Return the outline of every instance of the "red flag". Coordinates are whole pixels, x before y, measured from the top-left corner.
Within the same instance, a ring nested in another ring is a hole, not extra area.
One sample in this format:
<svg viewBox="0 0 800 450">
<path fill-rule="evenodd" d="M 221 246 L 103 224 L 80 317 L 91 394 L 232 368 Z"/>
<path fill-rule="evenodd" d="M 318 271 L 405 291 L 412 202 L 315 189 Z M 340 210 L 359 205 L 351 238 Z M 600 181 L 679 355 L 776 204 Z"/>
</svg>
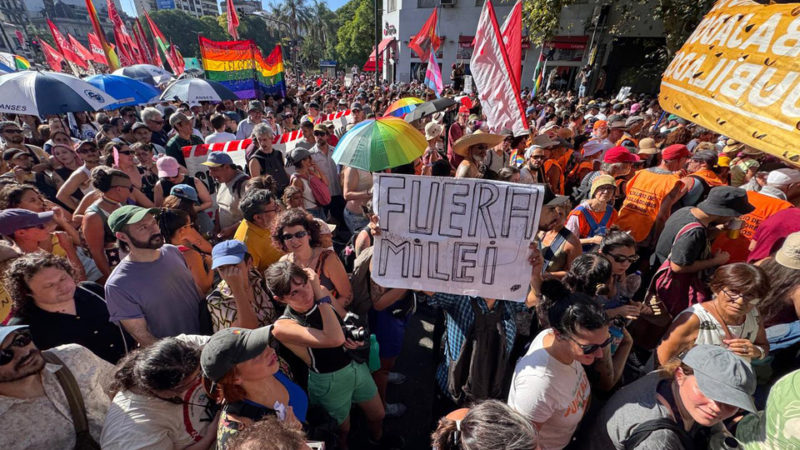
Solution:
<svg viewBox="0 0 800 450">
<path fill-rule="evenodd" d="M 82 68 L 87 69 L 88 67 L 87 62 L 80 57 L 49 18 L 47 22 L 56 44 L 56 47 L 63 57 L 67 60 L 77 65 Z"/>
<path fill-rule="evenodd" d="M 183 72 L 178 72 L 178 62 L 173 59 L 173 53 L 170 49 L 165 37 L 153 20 L 152 20 L 149 15 L 145 10 L 145 16 L 158 48 L 160 48 L 173 72 L 177 75 Z"/>
<path fill-rule="evenodd" d="M 174 64 L 173 67 L 175 75 L 179 75 L 183 73 L 185 69 L 185 64 L 182 56 L 176 46 L 175 46 L 170 39 L 170 55 L 172 60 Z"/>
<path fill-rule="evenodd" d="M 153 42 L 155 43 L 153 50 L 154 56 L 154 65 L 158 67 L 162 67 L 163 69 L 163 61 L 162 61 L 157 42 Z M 155 37 L 154 40 L 155 41 Z"/>
<path fill-rule="evenodd" d="M 86 4 L 89 18 L 92 23 L 94 31 L 94 40 L 103 51 L 105 60 L 104 64 L 108 65 L 110 70 L 114 71 L 119 68 L 119 60 L 116 53 L 112 47 L 107 41 L 103 32 L 96 9 L 93 4 L 92 0 L 86 0 Z M 91 39 L 91 32 L 90 34 L 90 44 L 94 45 L 94 43 Z"/>
<path fill-rule="evenodd" d="M 92 58 L 94 62 L 108 66 L 108 62 L 104 51 L 101 43 L 96 34 L 89 32 L 88 37 Z"/>
<path fill-rule="evenodd" d="M 510 129 L 516 134 L 528 128 L 519 92 L 519 86 L 512 75 L 510 61 L 504 45 L 491 0 L 486 0 L 482 10 L 475 36 L 475 45 L 470 63 L 470 68 L 484 112 L 487 116 L 490 131 L 497 132 L 504 128 Z"/>
<path fill-rule="evenodd" d="M 136 20 L 136 27 L 134 31 L 137 36 L 137 41 L 140 45 L 140 48 L 144 51 L 146 60 L 148 64 L 155 64 L 155 59 L 153 55 L 153 51 L 148 42 L 146 35 L 138 18 Z"/>
<path fill-rule="evenodd" d="M 522 43 L 522 1 L 518 0 L 507 17 L 502 27 L 502 35 L 503 41 L 511 66 L 511 72 L 516 81 L 516 85 L 520 87 L 521 75 Z"/>
<path fill-rule="evenodd" d="M 139 63 L 141 59 L 133 41 L 122 19 L 117 10 L 113 0 L 106 0 L 109 18 L 114 26 L 114 34 L 116 43 L 120 54 L 122 65 L 127 65 Z M 122 62 L 123 59 L 127 59 L 129 64 Z"/>
<path fill-rule="evenodd" d="M 24 36 L 22 32 L 20 30 L 16 30 L 15 33 L 18 40 L 20 44 L 20 46 L 24 46 L 25 44 L 24 40 Z"/>
<path fill-rule="evenodd" d="M 228 33 L 232 36 L 234 40 L 238 40 L 239 38 L 237 29 L 239 25 L 239 19 L 234 5 L 233 0 L 227 0 L 227 25 Z"/>
<path fill-rule="evenodd" d="M 121 35 L 117 29 L 114 30 L 115 41 L 117 52 L 119 56 L 120 62 L 121 67 L 129 66 L 135 64 L 135 62 L 127 50 L 124 45 L 124 39 Z"/>
<path fill-rule="evenodd" d="M 423 61 L 427 61 L 431 48 L 435 51 L 437 51 L 441 45 L 441 41 L 439 37 L 436 33 L 438 14 L 438 8 L 434 8 L 432 13 L 420 30 L 411 40 L 408 45 L 418 56 Z"/>
<path fill-rule="evenodd" d="M 58 72 L 62 72 L 62 68 L 61 64 L 64 60 L 64 56 L 57 50 L 49 45 L 45 40 L 39 39 L 40 44 L 43 52 L 46 58 L 46 61 L 53 71 Z"/>
<path fill-rule="evenodd" d="M 92 52 L 85 47 L 74 37 L 68 33 L 67 35 L 69 42 L 75 51 L 83 61 L 89 61 L 93 60 Z"/>
</svg>

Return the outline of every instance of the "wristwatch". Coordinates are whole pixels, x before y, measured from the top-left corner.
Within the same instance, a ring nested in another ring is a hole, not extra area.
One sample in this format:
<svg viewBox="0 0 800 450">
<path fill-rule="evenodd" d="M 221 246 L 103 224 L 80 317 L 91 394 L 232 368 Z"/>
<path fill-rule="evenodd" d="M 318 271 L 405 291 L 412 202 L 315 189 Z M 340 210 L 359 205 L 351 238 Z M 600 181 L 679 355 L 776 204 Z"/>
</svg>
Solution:
<svg viewBox="0 0 800 450">
<path fill-rule="evenodd" d="M 755 348 L 759 350 L 760 356 L 756 359 L 760 360 L 765 358 L 765 353 L 764 349 L 760 346 L 758 345 L 754 345 Z"/>
<path fill-rule="evenodd" d="M 327 296 L 323 297 L 318 300 L 317 300 L 319 304 L 328 303 L 326 304 L 331 304 L 332 302 L 330 296 Z"/>
</svg>

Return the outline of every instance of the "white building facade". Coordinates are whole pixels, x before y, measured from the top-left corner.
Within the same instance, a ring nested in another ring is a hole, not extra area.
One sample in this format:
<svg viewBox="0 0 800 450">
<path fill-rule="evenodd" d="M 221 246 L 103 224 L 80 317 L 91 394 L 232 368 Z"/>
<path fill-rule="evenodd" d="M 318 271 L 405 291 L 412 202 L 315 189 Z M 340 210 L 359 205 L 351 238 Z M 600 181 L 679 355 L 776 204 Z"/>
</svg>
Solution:
<svg viewBox="0 0 800 450">
<path fill-rule="evenodd" d="M 383 0 L 382 39 L 379 50 L 383 50 L 382 74 L 384 79 L 401 82 L 424 78 L 427 62 L 419 60 L 416 54 L 408 46 L 411 37 L 419 31 L 435 7 L 439 7 L 438 34 L 442 41 L 437 57 L 445 84 L 451 82 L 450 76 L 453 64 L 463 64 L 467 72 L 473 48 L 472 43 L 484 0 Z M 555 70 L 556 74 L 551 77 L 551 87 L 574 88 L 575 76 L 581 67 L 592 61 L 597 69 L 615 62 L 619 57 L 613 55 L 615 46 L 636 39 L 663 41 L 663 29 L 643 8 L 640 21 L 616 35 L 610 35 L 611 26 L 623 20 L 613 8 L 600 6 L 599 0 L 578 0 L 578 3 L 562 9 L 559 32 L 545 44 L 545 52 L 550 55 L 544 80 L 547 81 L 551 71 Z M 533 75 L 542 48 L 531 44 L 526 37 L 527 31 L 523 29 L 522 87 L 533 86 Z M 513 7 L 513 2 L 502 3 L 493 2 L 500 27 Z M 608 66 L 609 77 L 621 68 Z"/>
</svg>

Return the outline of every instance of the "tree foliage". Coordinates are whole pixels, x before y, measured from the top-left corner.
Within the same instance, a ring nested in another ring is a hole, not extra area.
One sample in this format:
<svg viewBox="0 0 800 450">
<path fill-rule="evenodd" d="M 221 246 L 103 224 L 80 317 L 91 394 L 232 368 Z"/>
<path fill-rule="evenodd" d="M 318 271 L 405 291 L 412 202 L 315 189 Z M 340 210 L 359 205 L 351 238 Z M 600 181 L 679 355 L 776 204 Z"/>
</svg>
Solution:
<svg viewBox="0 0 800 450">
<path fill-rule="evenodd" d="M 346 67 L 355 64 L 360 66 L 366 61 L 373 48 L 375 25 L 373 0 L 351 0 L 336 12 L 338 29 L 337 36 L 336 52 L 339 64 Z"/>
</svg>

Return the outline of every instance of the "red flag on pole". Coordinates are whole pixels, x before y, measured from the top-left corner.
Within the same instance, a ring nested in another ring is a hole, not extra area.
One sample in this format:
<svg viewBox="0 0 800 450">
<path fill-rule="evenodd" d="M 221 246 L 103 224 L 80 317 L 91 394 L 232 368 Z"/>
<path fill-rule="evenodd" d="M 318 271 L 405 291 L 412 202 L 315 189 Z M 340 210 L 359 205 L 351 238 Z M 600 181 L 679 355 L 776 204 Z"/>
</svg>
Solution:
<svg viewBox="0 0 800 450">
<path fill-rule="evenodd" d="M 101 43 L 97 36 L 93 33 L 88 33 L 88 37 L 92 58 L 94 62 L 108 66 L 109 65 L 104 51 Z"/>
<path fill-rule="evenodd" d="M 510 61 L 504 45 L 491 0 L 486 0 L 482 10 L 475 36 L 475 45 L 470 63 L 470 68 L 487 121 L 491 132 L 499 132 L 502 128 L 511 129 L 515 135 L 528 128 L 519 92 L 519 86 L 515 81 L 512 74 Z"/>
<path fill-rule="evenodd" d="M 105 62 L 109 67 L 109 69 L 113 71 L 119 68 L 119 60 L 115 51 L 107 41 L 103 32 L 96 9 L 93 4 L 92 0 L 86 0 L 86 4 L 90 21 L 91 21 L 94 31 L 94 40 L 97 42 L 104 53 Z M 90 43 L 94 45 L 91 39 L 91 33 L 90 36 Z"/>
<path fill-rule="evenodd" d="M 53 71 L 58 72 L 62 72 L 62 68 L 61 64 L 64 60 L 64 56 L 57 50 L 49 45 L 45 40 L 39 39 L 39 41 L 47 62 Z"/>
<path fill-rule="evenodd" d="M 135 64 L 135 62 L 128 51 L 125 47 L 124 42 L 124 38 L 121 34 L 116 28 L 114 31 L 115 42 L 119 58 L 121 67 L 129 66 Z"/>
<path fill-rule="evenodd" d="M 157 42 L 153 42 L 155 43 L 153 50 L 154 56 L 154 65 L 158 67 L 162 67 L 163 69 L 163 61 L 162 61 Z M 154 40 L 155 41 L 155 37 Z"/>
<path fill-rule="evenodd" d="M 517 86 L 520 86 L 521 78 L 522 40 L 522 1 L 518 0 L 504 22 L 501 30 L 504 45 L 511 65 L 511 72 L 515 79 Z"/>
<path fill-rule="evenodd" d="M 67 60 L 77 65 L 82 68 L 87 69 L 88 67 L 87 62 L 80 57 L 49 18 L 47 22 L 56 44 L 56 47 L 63 57 Z"/>
<path fill-rule="evenodd" d="M 227 0 L 226 9 L 227 7 L 227 27 L 228 33 L 232 36 L 234 40 L 238 40 L 239 38 L 237 29 L 239 25 L 239 19 L 234 5 L 233 0 Z"/>
<path fill-rule="evenodd" d="M 114 26 L 114 31 L 115 41 L 121 55 L 121 59 L 126 58 L 130 64 L 121 63 L 124 65 L 129 65 L 141 62 L 141 58 L 133 41 L 122 19 L 117 10 L 113 0 L 106 0 L 109 18 Z"/>
<path fill-rule="evenodd" d="M 145 10 L 145 17 L 158 47 L 163 52 L 166 59 L 174 74 L 178 75 L 183 72 L 179 70 L 178 62 L 173 59 L 174 52 L 170 50 L 170 46 L 165 37 L 153 20 L 152 20 L 149 15 Z"/>
<path fill-rule="evenodd" d="M 438 16 L 438 8 L 434 8 L 432 13 L 420 30 L 411 40 L 408 45 L 418 56 L 423 61 L 427 61 L 428 57 L 428 53 L 432 50 L 437 51 L 441 45 L 441 41 L 436 32 Z"/>
<path fill-rule="evenodd" d="M 170 39 L 170 53 L 174 64 L 173 67 L 175 75 L 179 75 L 183 73 L 185 69 L 185 64 L 182 56 L 177 48 Z"/>
<path fill-rule="evenodd" d="M 146 35 L 138 18 L 136 20 L 136 27 L 134 31 L 137 37 L 137 42 L 139 42 L 140 48 L 144 51 L 146 60 L 148 64 L 155 64 L 155 59 L 153 55 L 153 51 L 148 42 Z"/>
<path fill-rule="evenodd" d="M 82 45 L 75 37 L 68 33 L 67 36 L 69 42 L 75 51 L 83 61 L 90 61 L 94 59 L 91 51 Z"/>
</svg>

